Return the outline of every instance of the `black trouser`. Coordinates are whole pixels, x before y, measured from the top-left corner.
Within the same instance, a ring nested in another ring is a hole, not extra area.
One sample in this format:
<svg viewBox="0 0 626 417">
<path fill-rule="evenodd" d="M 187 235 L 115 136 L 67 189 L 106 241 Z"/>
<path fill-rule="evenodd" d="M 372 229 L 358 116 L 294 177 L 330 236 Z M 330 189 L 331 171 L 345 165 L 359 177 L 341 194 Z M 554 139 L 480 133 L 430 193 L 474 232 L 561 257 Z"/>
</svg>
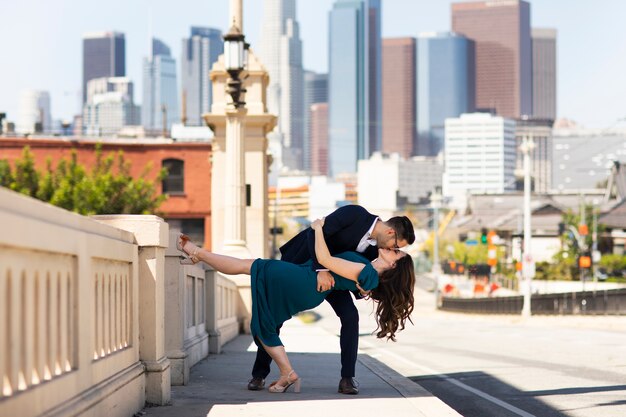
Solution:
<svg viewBox="0 0 626 417">
<path fill-rule="evenodd" d="M 341 372 L 341 377 L 354 377 L 358 348 L 359 316 L 351 295 L 349 291 L 332 291 L 325 297 L 341 321 L 340 342 L 342 367 Z M 252 372 L 252 377 L 265 379 L 270 372 L 270 366 L 272 359 L 262 347 L 258 347 L 255 361 Z"/>
</svg>

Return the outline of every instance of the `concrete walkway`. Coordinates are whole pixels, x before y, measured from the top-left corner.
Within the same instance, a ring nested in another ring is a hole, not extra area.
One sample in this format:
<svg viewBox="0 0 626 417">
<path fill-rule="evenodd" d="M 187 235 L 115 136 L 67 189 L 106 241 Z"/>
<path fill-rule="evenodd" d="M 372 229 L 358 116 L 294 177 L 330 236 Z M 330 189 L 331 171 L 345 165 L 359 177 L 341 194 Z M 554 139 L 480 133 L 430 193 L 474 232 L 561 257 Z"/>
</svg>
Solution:
<svg viewBox="0 0 626 417">
<path fill-rule="evenodd" d="M 222 354 L 210 355 L 191 370 L 190 385 L 172 388 L 172 402 L 170 406 L 146 408 L 142 413 L 147 416 L 215 417 L 264 416 L 330 417 L 337 416 L 346 417 L 352 415 L 361 417 L 376 416 L 412 417 L 417 416 L 460 416 L 455 411 L 417 384 L 404 377 L 370 356 L 360 353 L 357 365 L 357 377 L 360 393 L 356 396 L 337 394 L 340 364 L 337 336 L 315 324 L 305 324 L 295 317 L 285 324 L 281 333 L 292 364 L 302 378 L 302 393 L 271 394 L 267 391 L 253 392 L 246 389 L 255 355 L 255 349 L 250 336 L 242 335 L 225 346 Z M 277 369 L 274 365 L 267 383 L 277 378 Z"/>
</svg>

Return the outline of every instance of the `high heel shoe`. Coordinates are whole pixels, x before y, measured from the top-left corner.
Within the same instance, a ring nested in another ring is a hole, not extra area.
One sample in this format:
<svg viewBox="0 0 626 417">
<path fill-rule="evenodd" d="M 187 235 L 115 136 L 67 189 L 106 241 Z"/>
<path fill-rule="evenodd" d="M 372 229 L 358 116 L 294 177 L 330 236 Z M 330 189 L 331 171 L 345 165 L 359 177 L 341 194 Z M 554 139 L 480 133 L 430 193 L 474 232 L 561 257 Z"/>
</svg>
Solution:
<svg viewBox="0 0 626 417">
<path fill-rule="evenodd" d="M 301 387 L 301 378 L 299 377 L 291 382 L 290 377 L 294 372 L 292 369 L 287 376 L 287 385 L 279 385 L 277 380 L 273 382 L 268 389 L 269 392 L 274 393 L 282 393 L 286 392 L 289 387 L 294 386 L 294 392 L 299 394 Z"/>
<path fill-rule="evenodd" d="M 180 256 L 180 264 L 185 265 L 191 265 L 195 264 L 199 262 L 199 257 L 198 259 L 197 254 L 200 248 L 195 247 L 192 253 L 187 253 L 184 249 L 185 244 L 190 241 L 189 236 L 181 233 L 178 237 L 176 241 L 176 246 L 177 250 L 178 250 L 184 254 Z"/>
</svg>

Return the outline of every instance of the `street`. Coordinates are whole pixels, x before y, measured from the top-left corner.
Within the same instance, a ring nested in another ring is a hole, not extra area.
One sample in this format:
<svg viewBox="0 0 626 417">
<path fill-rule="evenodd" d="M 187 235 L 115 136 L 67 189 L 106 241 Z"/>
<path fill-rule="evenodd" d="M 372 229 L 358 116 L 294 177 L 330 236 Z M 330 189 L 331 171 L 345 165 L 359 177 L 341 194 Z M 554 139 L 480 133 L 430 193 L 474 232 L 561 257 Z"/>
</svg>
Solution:
<svg viewBox="0 0 626 417">
<path fill-rule="evenodd" d="M 398 334 L 397 343 L 377 339 L 369 334 L 377 327 L 371 315 L 371 303 L 363 300 L 356 303 L 360 311 L 360 349 L 428 390 L 465 417 L 506 416 L 626 416 L 626 318 L 616 316 L 582 317 L 550 317 L 534 316 L 525 320 L 517 316 L 495 316 L 469 315 L 435 311 L 433 294 L 417 288 L 415 311 L 412 316 L 414 324 Z M 328 304 L 324 303 L 315 311 L 323 317 L 318 324 L 338 334 L 339 321 Z"/>
</svg>

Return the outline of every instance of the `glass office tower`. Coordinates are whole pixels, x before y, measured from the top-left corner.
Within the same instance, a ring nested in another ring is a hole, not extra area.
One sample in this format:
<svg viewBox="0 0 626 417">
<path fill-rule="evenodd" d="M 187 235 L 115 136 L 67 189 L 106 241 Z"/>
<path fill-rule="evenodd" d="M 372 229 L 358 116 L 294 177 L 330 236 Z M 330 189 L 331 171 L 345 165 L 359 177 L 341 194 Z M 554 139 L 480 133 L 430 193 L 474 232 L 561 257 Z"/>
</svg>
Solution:
<svg viewBox="0 0 626 417">
<path fill-rule="evenodd" d="M 212 101 L 212 85 L 209 75 L 212 65 L 223 52 L 223 42 L 221 30 L 203 27 L 192 27 L 190 38 L 183 39 L 182 45 L 181 68 L 182 91 L 185 102 L 183 119 L 187 125 L 196 126 L 203 126 L 202 114 L 210 112 Z"/>
<path fill-rule="evenodd" d="M 144 58 L 143 67 L 143 84 L 142 121 L 144 128 L 152 133 L 160 132 L 164 129 L 169 130 L 172 124 L 178 122 L 179 118 L 178 107 L 178 99 L 176 73 L 176 61 L 171 57 L 169 47 L 158 39 L 153 38 L 151 56 Z M 167 121 L 164 126 L 163 119 L 164 115 Z"/>
<path fill-rule="evenodd" d="M 91 80 L 96 78 L 125 76 L 125 37 L 123 33 L 113 32 L 95 32 L 83 34 L 83 81 L 82 86 L 83 90 L 83 103 L 87 102 L 87 83 Z"/>
<path fill-rule="evenodd" d="M 453 33 L 424 33 L 418 37 L 416 58 L 417 80 L 417 142 L 414 153 L 423 156 L 435 156 L 443 150 L 444 140 L 444 126 L 446 118 L 458 117 L 463 113 L 470 113 L 474 111 L 475 101 L 475 65 L 474 42 L 466 37 Z"/>
<path fill-rule="evenodd" d="M 342 173 L 356 173 L 358 160 L 367 158 L 381 147 L 381 27 L 380 23 L 381 9 L 380 0 L 337 0 L 329 15 L 329 174 L 335 176 Z"/>
</svg>

